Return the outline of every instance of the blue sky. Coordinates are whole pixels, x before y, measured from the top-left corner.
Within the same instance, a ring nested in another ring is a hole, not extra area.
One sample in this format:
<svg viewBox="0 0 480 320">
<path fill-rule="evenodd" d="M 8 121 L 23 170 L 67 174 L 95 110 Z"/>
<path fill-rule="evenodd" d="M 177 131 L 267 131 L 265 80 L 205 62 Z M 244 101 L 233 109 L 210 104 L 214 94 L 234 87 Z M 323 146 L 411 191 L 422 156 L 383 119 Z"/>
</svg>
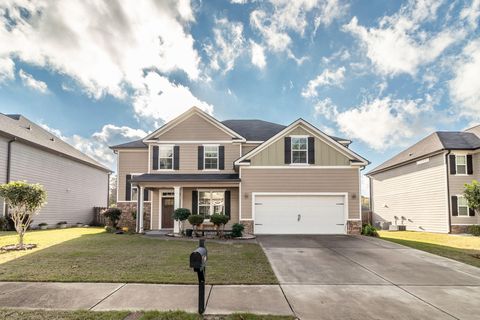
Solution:
<svg viewBox="0 0 480 320">
<path fill-rule="evenodd" d="M 5 44 L 0 47 L 0 112 L 22 114 L 42 125 L 93 157 L 114 168 L 114 157 L 106 146 L 139 138 L 195 104 L 222 120 L 234 118 L 258 118 L 288 125 L 301 116 L 325 132 L 354 140 L 351 148 L 373 162 L 367 170 L 379 164 L 404 148 L 435 130 L 461 130 L 480 121 L 480 36 L 479 31 L 480 1 L 443 1 L 433 0 L 413 1 L 379 0 L 372 1 L 312 0 L 152 1 L 92 2 L 68 1 L 50 2 L 15 0 L 0 5 L 0 43 Z"/>
</svg>

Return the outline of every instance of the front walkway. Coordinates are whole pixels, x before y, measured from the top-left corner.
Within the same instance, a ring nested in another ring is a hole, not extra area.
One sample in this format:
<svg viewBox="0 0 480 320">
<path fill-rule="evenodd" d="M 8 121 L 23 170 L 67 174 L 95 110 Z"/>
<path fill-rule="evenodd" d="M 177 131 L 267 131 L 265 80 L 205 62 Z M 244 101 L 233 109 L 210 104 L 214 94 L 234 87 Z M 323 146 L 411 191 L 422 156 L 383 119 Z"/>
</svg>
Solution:
<svg viewBox="0 0 480 320">
<path fill-rule="evenodd" d="M 157 310 L 161 311 L 180 310 L 196 313 L 198 309 L 198 286 L 192 285 L 133 284 L 117 283 L 46 283 L 24 282 L 0 282 L 0 308 L 38 309 L 87 310 L 101 311 L 114 310 L 126 310 L 130 311 L 145 310 Z M 276 285 L 207 285 L 206 290 L 206 297 L 207 303 L 206 314 L 229 314 L 237 312 L 247 312 L 257 314 L 293 315 L 280 287 Z"/>
</svg>

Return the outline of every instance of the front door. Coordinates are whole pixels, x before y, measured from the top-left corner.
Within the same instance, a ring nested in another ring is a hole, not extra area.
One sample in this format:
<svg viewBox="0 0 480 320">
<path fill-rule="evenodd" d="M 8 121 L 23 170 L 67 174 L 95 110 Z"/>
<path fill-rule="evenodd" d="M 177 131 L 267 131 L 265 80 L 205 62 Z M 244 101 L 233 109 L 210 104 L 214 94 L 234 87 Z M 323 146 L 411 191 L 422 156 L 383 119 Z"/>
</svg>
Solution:
<svg viewBox="0 0 480 320">
<path fill-rule="evenodd" d="M 174 221 L 172 215 L 173 215 L 174 207 L 174 198 L 162 198 L 162 229 L 170 229 L 174 227 Z"/>
</svg>

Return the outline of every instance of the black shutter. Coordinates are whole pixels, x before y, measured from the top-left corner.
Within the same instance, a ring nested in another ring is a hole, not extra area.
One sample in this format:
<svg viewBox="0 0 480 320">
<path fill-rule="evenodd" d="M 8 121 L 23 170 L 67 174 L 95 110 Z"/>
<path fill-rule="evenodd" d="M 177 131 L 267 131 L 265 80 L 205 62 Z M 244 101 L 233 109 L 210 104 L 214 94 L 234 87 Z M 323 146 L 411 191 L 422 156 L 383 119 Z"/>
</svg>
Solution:
<svg viewBox="0 0 480 320">
<path fill-rule="evenodd" d="M 173 169 L 175 170 L 179 170 L 179 163 L 180 157 L 179 146 L 174 146 L 174 158 Z"/>
<path fill-rule="evenodd" d="M 475 216 L 475 210 L 473 208 L 469 208 L 469 216 Z"/>
<path fill-rule="evenodd" d="M 315 138 L 313 137 L 308 137 L 308 163 L 311 164 L 315 164 Z"/>
<path fill-rule="evenodd" d="M 468 175 L 472 175 L 473 173 L 473 162 L 472 155 L 468 155 L 466 156 L 467 162 L 467 173 Z"/>
<path fill-rule="evenodd" d="M 126 184 L 125 195 L 125 199 L 126 201 L 130 201 L 131 199 L 131 176 L 132 175 L 128 174 L 126 176 Z"/>
<path fill-rule="evenodd" d="M 144 189 L 144 201 L 149 201 L 148 197 L 149 195 L 149 191 L 146 189 Z"/>
<path fill-rule="evenodd" d="M 225 157 L 224 152 L 225 154 L 224 149 L 225 149 L 224 146 L 219 146 L 218 150 L 219 154 L 219 170 L 224 170 L 225 166 L 224 161 L 225 163 Z"/>
<path fill-rule="evenodd" d="M 152 168 L 153 170 L 157 170 L 159 169 L 158 164 L 159 166 L 159 147 L 157 146 L 153 146 L 152 159 Z"/>
<path fill-rule="evenodd" d="M 198 146 L 198 170 L 202 170 L 204 169 L 204 165 L 203 161 L 204 157 L 204 147 L 202 146 Z"/>
<path fill-rule="evenodd" d="M 224 194 L 224 212 L 227 216 L 231 217 L 231 211 L 230 213 L 231 207 L 231 192 L 227 190 Z"/>
<path fill-rule="evenodd" d="M 458 202 L 457 196 L 452 196 L 451 198 L 452 212 L 452 216 L 458 216 L 458 205 L 457 200 Z"/>
<path fill-rule="evenodd" d="M 284 149 L 285 155 L 284 153 L 285 164 L 290 164 L 291 162 L 291 138 L 289 137 L 285 137 L 284 140 Z"/>
<path fill-rule="evenodd" d="M 192 214 L 198 214 L 198 191 L 194 190 L 192 192 L 192 211 L 191 209 Z"/>
<path fill-rule="evenodd" d="M 450 174 L 454 175 L 455 173 L 456 175 L 456 157 L 455 155 L 451 155 L 449 156 L 450 168 Z"/>
</svg>

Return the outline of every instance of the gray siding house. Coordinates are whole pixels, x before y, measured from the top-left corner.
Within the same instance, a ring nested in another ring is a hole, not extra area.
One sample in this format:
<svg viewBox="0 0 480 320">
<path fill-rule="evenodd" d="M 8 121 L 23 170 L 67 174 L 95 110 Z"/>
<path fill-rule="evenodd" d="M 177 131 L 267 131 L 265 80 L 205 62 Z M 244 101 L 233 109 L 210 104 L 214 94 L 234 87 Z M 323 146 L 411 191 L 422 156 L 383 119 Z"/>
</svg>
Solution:
<svg viewBox="0 0 480 320">
<path fill-rule="evenodd" d="M 36 227 L 40 222 L 47 222 L 51 228 L 60 221 L 66 221 L 70 224 L 92 222 L 94 206 L 107 206 L 108 200 L 109 175 L 110 170 L 52 134 L 21 115 L 6 115 L 0 113 L 0 183 L 22 180 L 32 183 L 38 183 L 44 186 L 48 194 L 47 203 L 35 218 L 32 226 Z M 0 215 L 3 216 L 8 212 L 4 200 L 0 198 Z"/>
<path fill-rule="evenodd" d="M 367 175 L 370 179 L 371 205 L 374 223 L 389 223 L 406 225 L 407 230 L 447 233 L 462 233 L 467 231 L 468 226 L 475 224 L 480 224 L 480 216 L 469 207 L 463 196 L 464 185 L 480 178 L 480 124 L 462 132 L 435 132 L 372 170 Z"/>
</svg>

